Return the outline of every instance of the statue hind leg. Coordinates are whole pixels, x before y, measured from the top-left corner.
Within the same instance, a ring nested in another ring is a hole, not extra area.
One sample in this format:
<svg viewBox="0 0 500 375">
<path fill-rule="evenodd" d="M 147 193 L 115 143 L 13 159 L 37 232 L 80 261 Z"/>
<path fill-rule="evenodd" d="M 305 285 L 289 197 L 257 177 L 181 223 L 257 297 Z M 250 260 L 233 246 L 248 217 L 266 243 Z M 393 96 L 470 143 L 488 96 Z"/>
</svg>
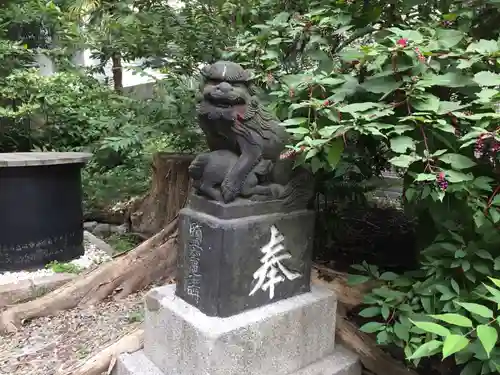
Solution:
<svg viewBox="0 0 500 375">
<path fill-rule="evenodd" d="M 220 191 L 215 188 L 213 184 L 209 181 L 205 181 L 198 186 L 198 191 L 200 192 L 207 197 L 217 201 L 222 201 L 222 196 Z"/>
</svg>

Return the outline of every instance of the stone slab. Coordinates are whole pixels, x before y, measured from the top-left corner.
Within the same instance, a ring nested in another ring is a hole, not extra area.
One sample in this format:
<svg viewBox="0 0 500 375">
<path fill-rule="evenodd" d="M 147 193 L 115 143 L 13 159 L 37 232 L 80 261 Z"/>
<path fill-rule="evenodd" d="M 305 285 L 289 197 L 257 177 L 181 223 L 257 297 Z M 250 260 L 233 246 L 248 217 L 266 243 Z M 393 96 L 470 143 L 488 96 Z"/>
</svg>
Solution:
<svg viewBox="0 0 500 375">
<path fill-rule="evenodd" d="M 222 375 L 234 374 L 243 375 L 287 375 L 333 354 L 335 350 L 335 323 L 337 300 L 332 291 L 323 287 L 314 287 L 311 292 L 303 294 L 254 309 L 227 318 L 209 317 L 196 308 L 175 296 L 175 284 L 154 289 L 146 297 L 145 354 L 164 374 L 189 375 L 199 374 Z"/>
<path fill-rule="evenodd" d="M 132 353 L 126 353 L 119 355 L 115 366 L 112 371 L 111 375 L 165 375 L 147 358 L 142 350 Z"/>
<path fill-rule="evenodd" d="M 208 199 L 198 194 L 193 191 L 189 196 L 188 201 L 186 206 L 195 211 L 201 212 L 222 219 L 231 219 L 274 213 L 279 213 L 292 212 L 293 210 L 283 205 L 283 201 L 278 200 L 270 201 L 253 201 L 246 199 L 239 198 L 230 203 L 226 203 Z"/>
<path fill-rule="evenodd" d="M 362 369 L 360 362 L 356 356 L 344 348 L 338 346 L 334 354 L 295 372 L 287 375 L 361 375 Z M 140 351 L 129 354 L 123 354 L 118 357 L 117 363 L 111 375 L 177 375 L 177 373 L 162 373 L 160 369 L 153 364 L 146 356 L 143 351 Z M 253 375 L 249 373 L 242 374 L 230 371 L 226 375 Z M 211 373 L 206 372 L 201 374 L 207 374 L 212 375 Z M 275 375 L 273 372 L 265 375 Z"/>
<path fill-rule="evenodd" d="M 0 153 L 0 167 L 18 167 L 29 166 L 52 165 L 64 164 L 81 163 L 86 163 L 93 155 L 89 153 L 77 152 L 15 152 L 11 153 Z"/>
<path fill-rule="evenodd" d="M 177 296 L 196 307 L 209 316 L 227 317 L 241 312 L 310 291 L 310 277 L 314 231 L 314 211 L 300 210 L 287 213 L 274 213 L 250 216 L 234 219 L 221 219 L 186 207 L 179 214 L 180 250 L 178 256 Z M 286 255 L 290 258 L 280 260 L 279 264 L 266 264 L 264 246 L 270 243 L 274 231 L 274 238 L 282 236 L 283 249 L 274 256 Z M 282 280 L 267 289 L 259 286 L 260 277 L 256 272 L 262 267 L 263 274 L 262 285 L 268 281 L 271 266 L 275 269 L 276 273 Z"/>
</svg>

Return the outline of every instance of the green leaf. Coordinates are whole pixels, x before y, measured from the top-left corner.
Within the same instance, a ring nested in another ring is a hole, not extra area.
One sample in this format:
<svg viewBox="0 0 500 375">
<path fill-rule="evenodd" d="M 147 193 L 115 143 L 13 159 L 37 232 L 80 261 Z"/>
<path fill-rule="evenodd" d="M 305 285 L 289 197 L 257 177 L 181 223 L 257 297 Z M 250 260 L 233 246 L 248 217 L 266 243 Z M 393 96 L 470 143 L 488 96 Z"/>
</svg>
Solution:
<svg viewBox="0 0 500 375">
<path fill-rule="evenodd" d="M 393 272 L 385 272 L 381 274 L 380 279 L 381 280 L 388 281 L 392 281 L 396 280 L 399 276 L 399 275 Z"/>
<path fill-rule="evenodd" d="M 322 85 L 331 86 L 335 86 L 340 84 L 345 83 L 345 80 L 341 78 L 337 78 L 327 77 L 327 78 L 320 79 L 318 83 Z"/>
<path fill-rule="evenodd" d="M 362 317 L 368 318 L 372 318 L 376 316 L 381 315 L 381 308 L 376 306 L 372 307 L 370 307 L 366 308 L 359 312 L 359 315 Z"/>
<path fill-rule="evenodd" d="M 385 321 L 386 319 L 386 322 L 389 318 L 390 314 L 390 309 L 387 305 L 383 305 L 381 310 L 381 314 Z"/>
<path fill-rule="evenodd" d="M 436 112 L 439 110 L 440 104 L 440 100 L 437 96 L 430 94 L 425 94 L 427 95 L 423 98 L 416 99 L 411 101 L 411 104 L 416 110 L 421 111 L 425 111 Z"/>
<path fill-rule="evenodd" d="M 498 339 L 498 333 L 496 329 L 490 326 L 486 325 L 479 325 L 476 329 L 477 334 L 478 338 L 483 346 L 489 358 L 492 351 L 495 346 Z"/>
<path fill-rule="evenodd" d="M 482 363 L 483 362 L 477 361 L 473 361 L 468 363 L 467 364 L 463 369 L 460 374 L 461 375 L 478 375 L 481 373 Z"/>
<path fill-rule="evenodd" d="M 385 327 L 385 325 L 381 323 L 375 322 L 369 322 L 360 327 L 360 331 L 367 333 L 374 333 L 383 330 Z"/>
<path fill-rule="evenodd" d="M 379 108 L 383 107 L 380 104 L 371 102 L 364 102 L 362 103 L 355 103 L 351 104 L 341 107 L 340 106 L 338 110 L 341 112 L 352 113 L 362 112 L 375 108 Z"/>
<path fill-rule="evenodd" d="M 417 82 L 416 86 L 419 87 L 445 86 L 446 87 L 461 87 L 468 86 L 471 82 L 470 78 L 464 75 L 457 73 L 453 72 L 449 72 L 444 74 L 439 75 L 435 74 L 426 74 L 423 79 Z"/>
<path fill-rule="evenodd" d="M 401 323 L 397 322 L 398 323 L 395 323 L 393 328 L 394 330 L 395 335 L 400 339 L 406 342 L 409 340 L 410 336 L 410 331 L 409 333 L 410 327 Z"/>
<path fill-rule="evenodd" d="M 292 128 L 288 128 L 287 131 L 288 132 L 292 134 L 303 134 L 301 135 L 309 134 L 310 132 L 308 128 L 302 127 L 294 127 Z"/>
<path fill-rule="evenodd" d="M 407 136 L 397 136 L 399 137 L 391 138 L 390 141 L 390 146 L 393 151 L 400 154 L 405 153 L 408 149 L 411 150 L 415 150 L 415 144 L 413 139 Z"/>
<path fill-rule="evenodd" d="M 417 160 L 415 157 L 407 155 L 399 155 L 401 156 L 394 157 L 389 160 L 390 163 L 397 167 L 406 168 L 408 168 L 411 164 Z"/>
<path fill-rule="evenodd" d="M 307 122 L 308 120 L 308 118 L 302 117 L 296 117 L 298 118 L 293 118 L 287 119 L 281 123 L 283 124 L 281 125 L 288 126 L 294 126 L 302 124 Z"/>
<path fill-rule="evenodd" d="M 428 357 L 433 355 L 442 347 L 443 343 L 437 340 L 432 340 L 420 346 L 411 356 L 406 359 L 410 360 L 419 359 L 419 358 Z"/>
<path fill-rule="evenodd" d="M 439 108 L 437 112 L 438 114 L 442 115 L 462 109 L 466 108 L 470 106 L 470 104 L 461 104 L 460 102 L 446 101 L 442 101 L 440 102 L 439 103 Z"/>
<path fill-rule="evenodd" d="M 468 45 L 466 52 L 474 52 L 482 54 L 488 54 L 497 52 L 499 50 L 499 46 L 497 41 L 493 40 L 486 40 L 482 39 L 477 42 L 474 42 Z"/>
<path fill-rule="evenodd" d="M 396 81 L 390 77 L 376 77 L 374 78 L 370 78 L 363 82 L 360 86 L 367 91 L 378 94 L 388 94 L 400 87 L 402 85 L 402 81 Z"/>
<path fill-rule="evenodd" d="M 342 139 L 335 139 L 328 147 L 327 160 L 330 167 L 333 169 L 336 167 L 341 158 L 342 154 L 344 150 L 344 143 Z"/>
<path fill-rule="evenodd" d="M 442 354 L 444 359 L 466 348 L 470 341 L 466 337 L 459 335 L 453 334 L 449 334 L 451 335 L 447 336 L 443 344 Z"/>
<path fill-rule="evenodd" d="M 416 182 L 423 181 L 434 181 L 436 180 L 436 176 L 435 174 L 423 173 L 418 173 L 415 179 Z"/>
<path fill-rule="evenodd" d="M 473 324 L 471 320 L 461 315 L 452 313 L 447 314 L 431 315 L 429 316 L 433 318 L 456 326 L 472 328 Z"/>
<path fill-rule="evenodd" d="M 475 74 L 473 80 L 479 85 L 488 87 L 500 85 L 500 74 L 495 73 L 488 71 L 482 71 Z"/>
<path fill-rule="evenodd" d="M 445 173 L 446 178 L 449 182 L 454 183 L 458 183 L 466 181 L 472 181 L 474 177 L 471 173 L 467 174 L 465 174 L 461 172 L 451 170 L 447 170 Z"/>
<path fill-rule="evenodd" d="M 457 45 L 464 37 L 464 33 L 461 31 L 453 29 L 436 29 L 435 36 L 438 42 L 440 47 L 444 49 L 449 49 Z"/>
<path fill-rule="evenodd" d="M 493 257 L 490 252 L 487 251 L 482 249 L 478 249 L 480 250 L 475 251 L 475 255 L 476 255 L 481 258 L 487 260 L 493 260 Z"/>
<path fill-rule="evenodd" d="M 376 338 L 377 342 L 377 344 L 382 345 L 388 344 L 389 338 L 387 331 L 382 331 L 378 333 Z"/>
<path fill-rule="evenodd" d="M 489 277 L 489 278 L 495 285 L 496 286 L 499 288 L 500 288 L 500 279 L 492 278 L 494 277 Z M 500 259 L 500 257 L 496 258 L 499 259 Z"/>
<path fill-rule="evenodd" d="M 488 308 L 482 305 L 474 303 L 470 303 L 456 302 L 457 304 L 465 309 L 470 312 L 485 318 L 491 319 L 493 316 L 493 312 Z"/>
<path fill-rule="evenodd" d="M 440 336 L 446 337 L 446 336 L 450 335 L 450 331 L 446 328 L 438 324 L 430 322 L 416 322 L 412 321 L 413 324 L 418 328 L 426 332 L 432 333 L 437 335 Z"/>
<path fill-rule="evenodd" d="M 362 275 L 353 275 L 349 274 L 348 277 L 348 284 L 351 285 L 356 285 L 364 283 L 372 279 L 368 276 Z"/>
<path fill-rule="evenodd" d="M 470 168 L 476 165 L 476 163 L 469 158 L 461 154 L 447 153 L 438 158 L 443 162 L 451 165 L 451 167 L 458 170 Z"/>
</svg>

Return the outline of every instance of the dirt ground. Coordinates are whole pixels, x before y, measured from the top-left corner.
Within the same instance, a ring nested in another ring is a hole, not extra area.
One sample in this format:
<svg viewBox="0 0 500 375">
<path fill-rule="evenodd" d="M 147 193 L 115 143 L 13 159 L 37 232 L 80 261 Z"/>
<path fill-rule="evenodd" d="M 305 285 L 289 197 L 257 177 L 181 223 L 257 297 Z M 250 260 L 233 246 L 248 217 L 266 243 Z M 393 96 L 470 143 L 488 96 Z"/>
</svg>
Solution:
<svg viewBox="0 0 500 375">
<path fill-rule="evenodd" d="M 61 312 L 57 316 L 38 318 L 24 323 L 21 329 L 15 334 L 8 336 L 0 337 L 0 375 L 61 375 L 65 373 L 76 365 L 83 362 L 107 346 L 138 327 L 143 322 L 143 298 L 145 291 L 131 295 L 126 299 L 119 301 L 109 300 L 94 306 L 81 307 Z"/>
</svg>

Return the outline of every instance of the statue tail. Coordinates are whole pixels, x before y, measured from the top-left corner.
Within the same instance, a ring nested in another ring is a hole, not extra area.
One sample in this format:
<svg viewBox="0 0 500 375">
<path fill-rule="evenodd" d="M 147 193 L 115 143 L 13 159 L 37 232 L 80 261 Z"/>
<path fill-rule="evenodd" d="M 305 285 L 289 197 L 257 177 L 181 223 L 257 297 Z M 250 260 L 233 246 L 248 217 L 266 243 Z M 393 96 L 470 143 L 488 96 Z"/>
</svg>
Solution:
<svg viewBox="0 0 500 375">
<path fill-rule="evenodd" d="M 309 207 L 314 197 L 314 186 L 315 182 L 313 174 L 305 168 L 299 167 L 294 169 L 293 168 L 292 177 L 285 187 L 285 190 L 283 194 L 284 206 L 301 209 Z"/>
<path fill-rule="evenodd" d="M 197 155 L 195 159 L 193 160 L 188 169 L 189 176 L 194 180 L 200 180 L 202 179 L 205 168 L 209 160 L 208 154 L 207 153 L 203 153 L 198 155 Z"/>
</svg>

